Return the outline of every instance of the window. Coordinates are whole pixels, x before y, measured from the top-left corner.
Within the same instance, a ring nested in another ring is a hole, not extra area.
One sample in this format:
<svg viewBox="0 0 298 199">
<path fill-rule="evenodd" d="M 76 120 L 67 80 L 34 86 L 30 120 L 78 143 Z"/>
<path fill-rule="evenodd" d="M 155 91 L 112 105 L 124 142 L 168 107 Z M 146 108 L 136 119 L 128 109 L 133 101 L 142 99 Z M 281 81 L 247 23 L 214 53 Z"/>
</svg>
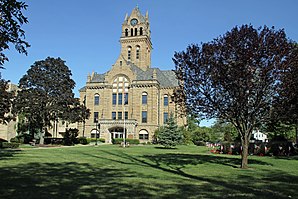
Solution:
<svg viewBox="0 0 298 199">
<path fill-rule="evenodd" d="M 168 121 L 168 112 L 164 112 L 164 123 L 165 125 Z"/>
<path fill-rule="evenodd" d="M 99 99 L 100 99 L 98 94 L 97 93 L 94 97 L 94 105 L 99 105 Z"/>
<path fill-rule="evenodd" d="M 131 36 L 133 36 L 133 28 L 131 28 Z"/>
<path fill-rule="evenodd" d="M 124 96 L 124 105 L 127 105 L 128 103 L 128 93 L 125 93 Z"/>
<path fill-rule="evenodd" d="M 139 139 L 142 140 L 148 140 L 149 139 L 149 135 L 147 131 L 148 130 L 141 130 L 139 133 Z"/>
<path fill-rule="evenodd" d="M 168 106 L 168 95 L 164 95 L 164 106 Z"/>
<path fill-rule="evenodd" d="M 138 45 L 136 48 L 136 59 L 139 59 L 140 57 L 140 47 Z"/>
<path fill-rule="evenodd" d="M 122 66 L 122 61 L 120 61 L 120 66 Z"/>
<path fill-rule="evenodd" d="M 128 29 L 125 29 L 125 35 L 127 38 L 128 34 Z"/>
<path fill-rule="evenodd" d="M 116 120 L 116 112 L 112 112 L 112 119 L 115 120 Z"/>
<path fill-rule="evenodd" d="M 122 120 L 122 112 L 118 112 L 118 120 Z"/>
<path fill-rule="evenodd" d="M 148 93 L 144 92 L 142 94 L 142 104 L 145 105 L 147 104 L 147 94 Z"/>
<path fill-rule="evenodd" d="M 123 95 L 122 93 L 118 93 L 118 105 L 122 105 Z"/>
<path fill-rule="evenodd" d="M 143 29 L 144 28 L 140 27 L 140 35 L 143 35 Z"/>
<path fill-rule="evenodd" d="M 116 105 L 117 98 L 117 94 L 115 93 L 113 93 L 112 96 L 112 104 L 115 105 Z"/>
<path fill-rule="evenodd" d="M 137 36 L 137 32 L 138 32 L 136 27 L 135 30 L 135 36 Z"/>
<path fill-rule="evenodd" d="M 125 111 L 125 116 L 124 116 L 127 121 L 128 118 L 128 113 L 129 112 Z"/>
<path fill-rule="evenodd" d="M 128 60 L 131 60 L 131 47 L 128 47 Z"/>
<path fill-rule="evenodd" d="M 142 123 L 147 123 L 147 111 L 142 111 Z"/>
<path fill-rule="evenodd" d="M 98 114 L 99 116 L 98 112 L 94 112 L 94 123 L 98 123 Z"/>
</svg>

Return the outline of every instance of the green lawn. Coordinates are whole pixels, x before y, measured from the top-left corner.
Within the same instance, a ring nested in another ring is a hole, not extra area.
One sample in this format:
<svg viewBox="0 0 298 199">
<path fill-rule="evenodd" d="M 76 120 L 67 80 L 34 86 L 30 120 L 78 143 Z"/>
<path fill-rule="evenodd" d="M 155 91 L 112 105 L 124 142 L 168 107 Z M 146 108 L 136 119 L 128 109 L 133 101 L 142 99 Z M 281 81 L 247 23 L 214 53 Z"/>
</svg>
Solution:
<svg viewBox="0 0 298 199">
<path fill-rule="evenodd" d="M 253 156 L 249 157 L 250 169 L 246 170 L 239 169 L 240 161 L 240 156 L 218 155 L 210 154 L 205 147 L 189 146 L 180 146 L 176 149 L 165 149 L 154 146 L 133 146 L 126 148 L 110 145 L 102 145 L 98 146 L 83 146 L 52 148 L 25 148 L 16 151 L 0 150 L 0 198 L 97 198 L 229 198 L 298 198 L 297 192 L 298 188 L 298 161 L 296 157 L 288 158 L 261 157 Z"/>
</svg>

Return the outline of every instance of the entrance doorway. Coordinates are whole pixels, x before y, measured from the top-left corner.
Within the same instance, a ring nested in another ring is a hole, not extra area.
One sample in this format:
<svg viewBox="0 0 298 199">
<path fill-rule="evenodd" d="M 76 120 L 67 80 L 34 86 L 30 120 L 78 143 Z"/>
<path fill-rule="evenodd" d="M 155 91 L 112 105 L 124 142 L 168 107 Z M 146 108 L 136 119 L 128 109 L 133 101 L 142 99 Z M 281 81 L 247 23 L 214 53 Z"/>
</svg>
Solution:
<svg viewBox="0 0 298 199">
<path fill-rule="evenodd" d="M 122 138 L 125 136 L 123 136 L 124 134 L 123 127 L 116 127 L 109 129 L 109 130 L 111 134 L 111 138 L 114 139 L 118 138 Z M 126 139 L 126 136 L 125 137 Z"/>
</svg>

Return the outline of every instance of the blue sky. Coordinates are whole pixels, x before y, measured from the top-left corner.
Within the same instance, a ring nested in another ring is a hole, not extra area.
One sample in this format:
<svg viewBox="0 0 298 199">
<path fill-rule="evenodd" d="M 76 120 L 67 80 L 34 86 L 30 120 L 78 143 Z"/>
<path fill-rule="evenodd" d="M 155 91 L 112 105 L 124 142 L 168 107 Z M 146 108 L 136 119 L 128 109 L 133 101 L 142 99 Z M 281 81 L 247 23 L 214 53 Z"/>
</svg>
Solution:
<svg viewBox="0 0 298 199">
<path fill-rule="evenodd" d="M 116 60 L 120 52 L 120 45 L 119 40 L 121 33 L 121 25 L 127 12 L 129 15 L 136 4 L 144 15 L 148 9 L 150 19 L 151 31 L 151 37 L 153 45 L 152 60 L 152 66 L 167 70 L 175 68 L 172 59 L 175 51 L 182 51 L 191 43 L 207 42 L 227 32 L 236 25 L 251 24 L 256 27 L 265 25 L 279 29 L 284 28 L 287 35 L 290 39 L 298 41 L 298 0 L 252 0 L 248 1 L 234 0 L 210 0 L 206 1 L 196 0 L 146 0 L 142 1 L 130 0 L 25 0 L 29 7 L 24 13 L 30 22 L 22 27 L 26 32 L 26 40 L 32 45 L 28 50 L 28 56 L 18 54 L 13 48 L 5 53 L 11 60 L 4 65 L 6 69 L 1 71 L 3 78 L 16 84 L 35 61 L 42 60 L 49 56 L 54 57 L 60 57 L 66 61 L 66 65 L 71 69 L 76 85 L 74 92 L 78 98 L 78 89 L 85 85 L 87 74 L 93 71 L 103 73 L 110 69 Z"/>
</svg>

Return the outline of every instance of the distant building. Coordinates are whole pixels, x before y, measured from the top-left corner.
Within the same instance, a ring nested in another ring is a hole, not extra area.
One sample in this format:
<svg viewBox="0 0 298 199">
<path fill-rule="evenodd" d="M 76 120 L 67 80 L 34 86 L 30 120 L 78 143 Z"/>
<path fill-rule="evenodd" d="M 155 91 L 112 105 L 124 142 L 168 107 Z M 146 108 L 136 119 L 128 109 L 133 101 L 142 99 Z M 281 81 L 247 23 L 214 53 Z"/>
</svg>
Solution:
<svg viewBox="0 0 298 199">
<path fill-rule="evenodd" d="M 86 85 L 80 89 L 80 101 L 90 109 L 91 115 L 90 119 L 85 121 L 85 125 L 79 124 L 80 133 L 86 137 L 95 137 L 97 130 L 96 124 L 100 127 L 97 135 L 109 142 L 114 138 L 124 138 L 138 139 L 142 142 L 151 141 L 155 130 L 166 123 L 171 113 L 176 118 L 178 125 L 182 125 L 186 123 L 186 119 L 178 114 L 178 107 L 171 99 L 174 89 L 178 86 L 178 82 L 173 71 L 169 70 L 161 70 L 156 67 L 151 67 L 151 54 L 152 48 L 150 27 L 148 11 L 144 17 L 137 6 L 128 17 L 127 13 L 122 26 L 122 31 L 120 39 L 121 48 L 120 55 L 110 70 L 102 74 L 94 73 L 88 75 Z"/>
<path fill-rule="evenodd" d="M 267 135 L 263 133 L 258 130 L 253 130 L 252 135 L 254 139 L 259 141 L 266 142 L 268 141 L 268 139 Z"/>
<path fill-rule="evenodd" d="M 16 136 L 16 126 L 17 122 L 13 120 L 6 124 L 1 124 L 0 122 L 0 138 L 10 141 L 9 140 L 12 138 Z M 8 91 L 10 92 L 14 92 L 16 93 L 18 89 L 17 85 L 10 83 L 8 83 Z"/>
</svg>

